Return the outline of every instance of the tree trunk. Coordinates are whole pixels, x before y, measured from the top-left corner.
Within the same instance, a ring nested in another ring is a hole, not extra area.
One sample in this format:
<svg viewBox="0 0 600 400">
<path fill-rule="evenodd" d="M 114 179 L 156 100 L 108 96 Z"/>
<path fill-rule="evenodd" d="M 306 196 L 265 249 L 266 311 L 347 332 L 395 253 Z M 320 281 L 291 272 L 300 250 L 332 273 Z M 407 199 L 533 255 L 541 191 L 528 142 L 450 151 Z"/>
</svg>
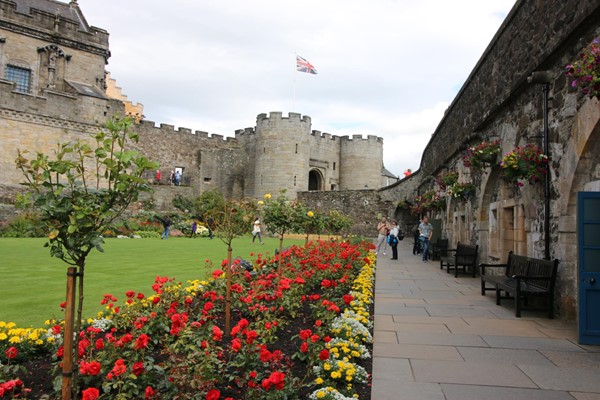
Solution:
<svg viewBox="0 0 600 400">
<path fill-rule="evenodd" d="M 229 335 L 231 331 L 231 291 L 232 257 L 232 249 L 230 244 L 228 247 L 228 263 L 226 267 L 226 298 L 225 321 L 225 329 L 226 335 Z"/>
<path fill-rule="evenodd" d="M 71 400 L 72 396 L 74 353 L 74 347 L 73 343 L 74 335 L 74 323 L 75 305 L 76 285 L 77 275 L 75 267 L 69 267 L 67 274 L 66 302 L 65 315 L 63 347 L 62 380 L 62 400 Z"/>
</svg>

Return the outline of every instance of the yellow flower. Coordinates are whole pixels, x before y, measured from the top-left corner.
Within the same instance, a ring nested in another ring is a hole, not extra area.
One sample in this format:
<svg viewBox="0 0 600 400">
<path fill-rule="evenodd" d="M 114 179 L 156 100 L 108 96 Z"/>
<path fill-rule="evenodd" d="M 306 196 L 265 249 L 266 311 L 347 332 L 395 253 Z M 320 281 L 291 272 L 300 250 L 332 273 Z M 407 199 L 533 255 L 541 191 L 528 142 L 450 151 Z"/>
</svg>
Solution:
<svg viewBox="0 0 600 400">
<path fill-rule="evenodd" d="M 259 202 L 258 200 L 258 205 L 264 205 L 264 203 L 261 199 Z"/>
<path fill-rule="evenodd" d="M 308 211 L 307 216 L 311 218 L 314 217 L 314 212 L 312 211 Z"/>
<path fill-rule="evenodd" d="M 270 193 L 268 193 L 264 195 L 264 198 L 268 200 L 269 199 L 272 197 Z"/>
<path fill-rule="evenodd" d="M 322 391 L 318 391 L 320 392 L 317 392 L 317 398 L 324 398 L 326 395 L 326 393 Z"/>
<path fill-rule="evenodd" d="M 12 336 L 9 340 L 9 342 L 13 344 L 17 344 L 21 342 L 21 338 L 18 336 Z"/>
<path fill-rule="evenodd" d="M 324 380 L 320 377 L 319 377 L 315 379 L 315 383 L 318 385 L 319 385 L 323 384 Z"/>
<path fill-rule="evenodd" d="M 48 236 L 49 239 L 54 239 L 58 236 L 59 232 L 58 230 L 53 230 Z"/>
<path fill-rule="evenodd" d="M 1 332 L 0 333 L 0 341 L 3 341 L 7 339 L 9 337 L 5 334 L 7 333 Z"/>
<path fill-rule="evenodd" d="M 328 363 L 324 363 L 323 367 L 325 371 L 326 370 L 330 370 L 331 369 L 331 365 Z"/>
</svg>

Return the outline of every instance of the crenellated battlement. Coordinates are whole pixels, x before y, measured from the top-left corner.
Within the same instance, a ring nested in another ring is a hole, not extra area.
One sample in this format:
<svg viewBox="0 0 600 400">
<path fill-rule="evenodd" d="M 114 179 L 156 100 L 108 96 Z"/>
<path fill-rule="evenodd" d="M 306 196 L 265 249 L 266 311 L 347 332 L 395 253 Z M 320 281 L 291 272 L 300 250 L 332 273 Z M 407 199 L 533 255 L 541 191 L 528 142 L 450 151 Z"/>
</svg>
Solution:
<svg viewBox="0 0 600 400">
<path fill-rule="evenodd" d="M 196 130 L 197 131 L 192 131 L 192 129 L 184 127 L 179 127 L 177 130 L 174 125 L 161 123 L 158 127 L 154 121 L 146 120 L 142 120 L 139 125 L 139 130 L 147 134 L 154 135 L 177 135 L 182 136 L 186 135 L 193 139 L 204 140 L 211 140 L 220 144 L 225 142 L 234 143 L 238 140 L 237 139 L 219 134 L 209 134 L 208 132 Z"/>
<path fill-rule="evenodd" d="M 342 142 L 350 144 L 364 144 L 365 142 L 377 144 L 383 144 L 383 138 L 373 135 L 369 135 L 365 138 L 360 134 L 355 134 L 351 137 L 348 135 L 341 136 L 340 138 Z"/>
<path fill-rule="evenodd" d="M 308 116 L 303 116 L 299 113 L 292 112 L 288 113 L 288 117 L 283 117 L 283 112 L 270 112 L 268 118 L 265 113 L 262 113 L 257 116 L 256 125 L 256 129 L 267 128 L 275 126 L 281 126 L 285 124 L 300 126 L 304 127 L 308 126 L 310 133 L 311 118 Z"/>
</svg>

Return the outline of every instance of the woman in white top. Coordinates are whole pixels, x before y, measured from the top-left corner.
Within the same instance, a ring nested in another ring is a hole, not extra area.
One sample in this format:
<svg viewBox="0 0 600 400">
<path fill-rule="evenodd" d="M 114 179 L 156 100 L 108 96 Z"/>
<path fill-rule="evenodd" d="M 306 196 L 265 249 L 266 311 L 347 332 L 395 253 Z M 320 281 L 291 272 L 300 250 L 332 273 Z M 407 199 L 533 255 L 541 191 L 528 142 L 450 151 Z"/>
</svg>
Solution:
<svg viewBox="0 0 600 400">
<path fill-rule="evenodd" d="M 256 217 L 253 227 L 252 236 L 253 237 L 252 242 L 254 243 L 256 238 L 258 237 L 260 243 L 263 244 L 265 243 L 262 241 L 261 234 L 260 221 L 258 217 Z"/>
</svg>

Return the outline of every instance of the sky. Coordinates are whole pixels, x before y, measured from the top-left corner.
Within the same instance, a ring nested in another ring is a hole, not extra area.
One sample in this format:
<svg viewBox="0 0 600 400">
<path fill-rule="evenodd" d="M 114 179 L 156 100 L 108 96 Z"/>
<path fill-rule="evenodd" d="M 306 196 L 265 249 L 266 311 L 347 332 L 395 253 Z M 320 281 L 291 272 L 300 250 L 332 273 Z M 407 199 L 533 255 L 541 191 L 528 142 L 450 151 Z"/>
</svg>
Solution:
<svg viewBox="0 0 600 400">
<path fill-rule="evenodd" d="M 515 3 L 515 0 L 305 0 L 301 1 L 249 0 L 172 0 L 168 1 L 126 0 L 78 0 L 88 24 L 108 31 L 111 55 L 106 68 L 130 101 L 143 104 L 145 120 L 232 137 L 235 130 L 255 126 L 257 114 L 279 111 L 285 116 L 292 111 L 312 118 L 312 129 L 336 135 L 374 135 L 383 138 L 384 166 L 395 175 L 401 176 L 406 169 L 418 170 L 423 151 L 447 109 Z M 296 71 L 296 53 L 307 60 L 318 70 L 316 75 Z"/>
</svg>

